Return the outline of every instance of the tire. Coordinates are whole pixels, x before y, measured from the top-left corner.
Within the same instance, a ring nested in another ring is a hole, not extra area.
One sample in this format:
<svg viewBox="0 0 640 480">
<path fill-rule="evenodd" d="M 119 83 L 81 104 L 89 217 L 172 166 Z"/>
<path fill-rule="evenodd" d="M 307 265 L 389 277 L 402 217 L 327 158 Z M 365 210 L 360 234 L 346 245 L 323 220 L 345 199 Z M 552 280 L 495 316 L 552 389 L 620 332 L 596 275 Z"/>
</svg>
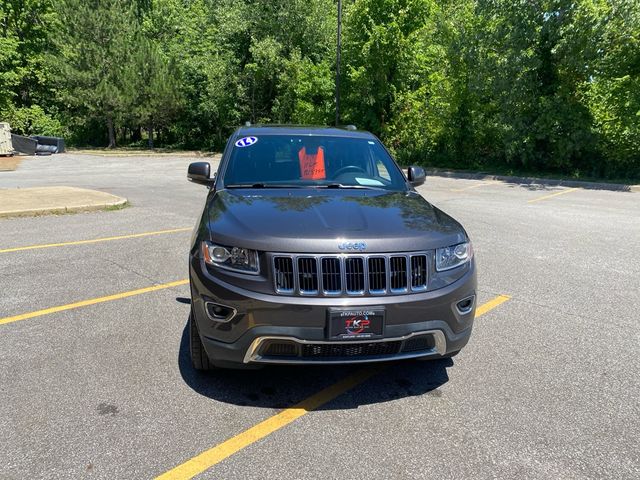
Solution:
<svg viewBox="0 0 640 480">
<path fill-rule="evenodd" d="M 209 371 L 214 369 L 214 368 L 205 350 L 200 337 L 194 316 L 192 311 L 189 318 L 189 337 L 190 355 L 193 367 L 198 371 Z"/>
</svg>

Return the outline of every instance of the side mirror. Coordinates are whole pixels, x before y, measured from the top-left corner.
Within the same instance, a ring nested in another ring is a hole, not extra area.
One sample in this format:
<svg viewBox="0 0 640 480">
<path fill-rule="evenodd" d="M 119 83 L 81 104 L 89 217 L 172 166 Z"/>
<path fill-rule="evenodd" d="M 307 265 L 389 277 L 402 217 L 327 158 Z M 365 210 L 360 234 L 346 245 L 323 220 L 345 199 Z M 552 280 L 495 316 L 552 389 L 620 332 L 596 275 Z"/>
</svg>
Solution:
<svg viewBox="0 0 640 480">
<path fill-rule="evenodd" d="M 412 166 L 408 168 L 408 179 L 410 183 L 414 187 L 420 186 L 425 183 L 426 179 L 426 175 L 425 171 L 422 167 L 416 166 Z"/>
<path fill-rule="evenodd" d="M 209 162 L 194 162 L 189 165 L 188 170 L 188 174 L 187 176 L 190 182 L 208 186 L 212 185 L 214 179 L 211 178 L 210 173 L 211 168 Z"/>
</svg>

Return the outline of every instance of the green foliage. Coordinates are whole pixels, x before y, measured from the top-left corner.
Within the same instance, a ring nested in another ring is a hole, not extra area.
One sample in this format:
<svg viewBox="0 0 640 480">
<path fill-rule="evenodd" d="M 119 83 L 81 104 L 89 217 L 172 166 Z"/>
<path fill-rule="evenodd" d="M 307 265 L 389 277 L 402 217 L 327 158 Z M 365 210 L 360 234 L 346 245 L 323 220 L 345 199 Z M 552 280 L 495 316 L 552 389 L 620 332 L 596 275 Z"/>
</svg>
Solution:
<svg viewBox="0 0 640 480">
<path fill-rule="evenodd" d="M 302 57 L 301 53 L 294 51 L 290 59 L 286 60 L 279 76 L 277 88 L 280 94 L 274 102 L 273 112 L 275 121 L 279 123 L 289 123 L 311 125 L 326 125 L 331 123 L 334 116 L 334 75 L 331 64 L 325 60 L 316 64 L 311 59 Z"/>
<path fill-rule="evenodd" d="M 46 101 L 52 96 L 52 74 L 47 57 L 54 50 L 48 30 L 50 26 L 55 24 L 55 15 L 51 0 L 3 0 L 0 4 L 0 115 L 5 115 L 17 108 L 27 108 Z"/>
<path fill-rule="evenodd" d="M 9 111 L 7 115 L 7 119 L 14 133 L 28 136 L 33 135 L 56 136 L 64 136 L 67 132 L 58 118 L 53 117 L 45 112 L 38 104 L 33 106 L 14 109 Z"/>
<path fill-rule="evenodd" d="M 114 147 L 116 122 L 122 121 L 133 103 L 127 83 L 127 67 L 132 61 L 131 46 L 136 45 L 135 12 L 129 3 L 124 0 L 107 0 L 87 2 L 83 0 L 66 0 L 59 5 L 60 29 L 55 39 L 60 52 L 59 61 L 61 65 L 59 80 L 64 103 L 79 124 L 92 120 L 103 121 L 108 130 L 110 147 Z"/>
<path fill-rule="evenodd" d="M 401 162 L 467 168 L 492 168 L 620 178 L 640 178 L 640 6 L 636 0 L 344 0 L 341 92 L 343 121 L 371 130 L 388 144 Z M 143 143 L 142 131 L 146 132 L 146 140 L 192 148 L 221 149 L 229 133 L 244 121 L 330 125 L 334 118 L 337 0 L 59 0 L 5 0 L 0 3 L 0 118 L 12 121 L 15 131 L 66 135 L 71 142 L 90 144 Z"/>
<path fill-rule="evenodd" d="M 9 37 L 0 37 L 0 115 L 9 110 L 13 105 L 15 97 L 15 90 L 18 83 L 18 75 L 16 71 L 17 53 L 17 47 L 18 43 L 17 39 Z"/>
<path fill-rule="evenodd" d="M 169 127 L 171 121 L 177 114 L 181 107 L 181 97 L 177 88 L 177 82 L 173 66 L 167 61 L 154 43 L 143 36 L 139 36 L 136 42 L 137 49 L 133 51 L 131 61 L 126 65 L 125 76 L 125 86 L 129 89 L 126 93 L 132 104 L 132 108 L 126 117 L 135 124 L 142 125 L 147 129 L 149 146 L 153 147 L 154 130 Z"/>
<path fill-rule="evenodd" d="M 581 19 L 582 30 L 588 34 L 584 42 L 597 46 L 592 57 L 592 67 L 580 90 L 581 95 L 593 118 L 593 128 L 600 137 L 600 154 L 604 161 L 589 165 L 592 175 L 615 176 L 633 176 L 637 179 L 640 175 L 640 9 L 636 0 L 620 0 L 616 2 L 609 2 L 593 0 L 582 5 L 579 11 Z"/>
</svg>

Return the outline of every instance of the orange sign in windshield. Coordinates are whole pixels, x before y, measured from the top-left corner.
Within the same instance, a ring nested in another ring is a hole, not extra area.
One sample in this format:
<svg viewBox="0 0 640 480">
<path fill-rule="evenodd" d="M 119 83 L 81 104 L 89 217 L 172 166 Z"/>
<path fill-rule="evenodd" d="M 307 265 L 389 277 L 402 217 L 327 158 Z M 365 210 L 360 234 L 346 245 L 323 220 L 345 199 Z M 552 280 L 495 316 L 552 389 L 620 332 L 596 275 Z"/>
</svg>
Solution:
<svg viewBox="0 0 640 480">
<path fill-rule="evenodd" d="M 322 147 L 318 147 L 316 154 L 308 154 L 305 147 L 303 147 L 298 154 L 300 165 L 301 175 L 301 179 L 308 180 L 319 180 L 326 179 L 325 165 L 324 160 L 324 151 Z"/>
</svg>

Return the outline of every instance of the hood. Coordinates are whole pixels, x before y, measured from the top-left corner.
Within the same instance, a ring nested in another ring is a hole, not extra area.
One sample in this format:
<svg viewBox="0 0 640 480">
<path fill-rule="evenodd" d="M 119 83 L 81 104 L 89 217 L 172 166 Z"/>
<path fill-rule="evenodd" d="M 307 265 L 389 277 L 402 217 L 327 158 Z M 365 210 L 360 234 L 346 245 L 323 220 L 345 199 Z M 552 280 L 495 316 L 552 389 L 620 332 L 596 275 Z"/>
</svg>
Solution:
<svg viewBox="0 0 640 480">
<path fill-rule="evenodd" d="M 218 191 L 211 196 L 208 203 L 209 229 L 212 241 L 229 246 L 239 246 L 263 251 L 301 253 L 346 253 L 337 246 L 343 242 L 366 242 L 366 253 L 400 252 L 432 249 L 466 241 L 466 235 L 460 224 L 428 202 L 415 192 L 388 192 L 373 190 L 351 190 L 267 189 L 263 190 L 236 189 Z"/>
</svg>

